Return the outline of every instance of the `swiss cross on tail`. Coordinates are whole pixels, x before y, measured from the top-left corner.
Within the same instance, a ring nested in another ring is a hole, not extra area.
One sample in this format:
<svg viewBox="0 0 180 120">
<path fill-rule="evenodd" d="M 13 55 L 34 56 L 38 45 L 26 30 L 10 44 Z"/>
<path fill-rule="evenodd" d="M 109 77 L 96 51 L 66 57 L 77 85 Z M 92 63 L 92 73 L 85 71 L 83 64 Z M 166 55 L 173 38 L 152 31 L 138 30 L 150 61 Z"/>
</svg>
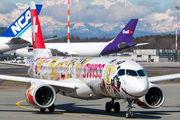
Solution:
<svg viewBox="0 0 180 120">
<path fill-rule="evenodd" d="M 39 21 L 36 9 L 34 2 L 33 5 L 32 3 L 30 7 L 31 11 L 31 20 L 32 24 L 31 22 L 32 26 L 32 38 L 33 40 L 32 39 L 33 44 L 33 48 L 38 49 L 44 49 L 45 47 L 43 38 L 41 30 Z"/>
<path fill-rule="evenodd" d="M 33 17 L 33 22 L 32 29 L 33 41 L 35 41 L 35 33 L 39 32 L 38 31 L 38 25 L 36 25 L 36 17 Z"/>
<path fill-rule="evenodd" d="M 42 34 L 40 25 L 37 13 L 36 7 L 34 2 L 32 0 L 30 3 L 31 15 L 31 19 L 32 35 L 33 51 L 33 57 L 48 57 L 49 55 L 46 50 Z"/>
</svg>

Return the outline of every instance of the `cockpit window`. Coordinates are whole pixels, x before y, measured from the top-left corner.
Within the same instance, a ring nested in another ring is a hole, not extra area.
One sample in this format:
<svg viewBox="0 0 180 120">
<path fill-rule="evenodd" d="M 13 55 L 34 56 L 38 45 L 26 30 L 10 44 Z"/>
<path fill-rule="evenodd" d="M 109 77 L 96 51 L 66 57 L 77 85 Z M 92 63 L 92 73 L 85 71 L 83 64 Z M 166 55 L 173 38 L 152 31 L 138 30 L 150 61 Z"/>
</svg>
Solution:
<svg viewBox="0 0 180 120">
<path fill-rule="evenodd" d="M 132 76 L 137 76 L 137 75 L 136 71 L 132 70 L 126 70 L 126 74 Z"/>
<path fill-rule="evenodd" d="M 118 72 L 118 76 L 120 76 L 125 75 L 125 70 L 124 69 L 120 69 Z"/>
<path fill-rule="evenodd" d="M 146 76 L 146 73 L 144 69 L 140 69 L 142 70 L 138 70 L 137 72 L 139 76 Z"/>
</svg>

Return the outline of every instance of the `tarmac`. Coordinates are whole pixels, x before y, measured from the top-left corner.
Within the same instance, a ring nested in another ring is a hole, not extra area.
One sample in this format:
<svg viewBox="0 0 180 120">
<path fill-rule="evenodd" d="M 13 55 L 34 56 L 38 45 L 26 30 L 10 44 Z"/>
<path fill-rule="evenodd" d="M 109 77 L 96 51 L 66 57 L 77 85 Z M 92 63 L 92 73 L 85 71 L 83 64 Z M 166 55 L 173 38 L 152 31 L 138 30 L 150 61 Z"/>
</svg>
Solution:
<svg viewBox="0 0 180 120">
<path fill-rule="evenodd" d="M 23 92 L 0 92 L 0 119 L 3 120 L 36 120 L 34 119 L 42 120 L 50 120 L 48 119 L 54 120 L 58 119 L 63 120 L 72 119 L 85 120 L 83 119 L 90 120 L 109 120 L 109 119 L 113 120 L 117 119 L 122 120 L 126 119 L 125 114 L 127 110 L 127 103 L 124 103 L 123 100 L 117 100 L 119 101 L 121 106 L 120 113 L 116 113 L 113 111 L 110 113 L 106 113 L 105 110 L 105 103 L 111 100 L 107 98 L 98 100 L 87 101 L 68 97 L 57 94 L 57 98 L 55 104 L 55 113 L 50 113 L 47 111 L 44 113 L 40 113 L 39 109 L 33 108 L 27 104 L 27 103 L 24 96 L 25 92 L 25 88 Z M 134 119 L 141 120 L 146 120 L 144 119 L 152 120 L 156 119 L 171 120 L 169 119 L 175 120 L 179 120 L 180 118 L 180 94 L 179 96 L 180 88 L 180 83 L 176 84 L 160 84 L 160 85 L 164 90 L 166 94 L 166 100 L 164 104 L 160 108 L 156 109 L 145 109 L 141 108 L 136 105 L 133 109 L 134 110 L 136 115 Z"/>
<path fill-rule="evenodd" d="M 26 102 L 25 98 L 25 94 L 26 88 L 20 91 L 12 90 L 5 91 L 1 91 L 0 87 L 0 120 L 25 120 L 23 119 L 30 120 L 34 119 L 43 120 L 50 120 L 48 119 L 54 120 L 58 119 L 63 120 L 72 119 L 85 120 L 83 119 L 90 120 L 101 120 L 126 119 L 125 114 L 127 110 L 127 103 L 124 103 L 123 100 L 118 100 L 121 106 L 120 113 L 115 113 L 113 110 L 110 114 L 105 112 L 105 104 L 112 99 L 107 98 L 98 100 L 87 101 L 68 97 L 57 94 L 57 98 L 55 104 L 55 113 L 49 113 L 47 110 L 45 113 L 41 113 L 38 109 L 32 107 Z M 170 83 L 166 84 L 157 84 L 162 87 L 166 94 L 166 99 L 164 105 L 157 109 L 147 109 L 141 108 L 134 104 L 133 112 L 134 110 L 136 115 L 135 119 L 140 120 L 149 119 L 147 120 L 156 119 L 170 120 L 171 119 L 176 120 L 180 120 L 180 83 Z M 176 73 L 180 72 L 180 62 L 174 63 L 140 63 L 144 67 L 147 72 L 168 72 L 170 71 Z M 18 66 L 13 67 L 5 65 L 0 65 L 0 74 L 26 74 L 25 68 L 21 67 L 16 67 Z"/>
</svg>

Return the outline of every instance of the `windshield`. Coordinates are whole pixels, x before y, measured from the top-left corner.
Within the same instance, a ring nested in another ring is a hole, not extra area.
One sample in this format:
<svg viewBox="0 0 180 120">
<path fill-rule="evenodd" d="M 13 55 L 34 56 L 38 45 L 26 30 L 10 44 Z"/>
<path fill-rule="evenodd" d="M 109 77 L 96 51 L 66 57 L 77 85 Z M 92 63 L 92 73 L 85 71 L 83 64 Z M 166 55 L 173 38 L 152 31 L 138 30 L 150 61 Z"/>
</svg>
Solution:
<svg viewBox="0 0 180 120">
<path fill-rule="evenodd" d="M 120 76 L 125 75 L 125 71 L 126 70 L 122 69 L 118 71 L 118 76 Z"/>
<path fill-rule="evenodd" d="M 126 74 L 132 76 L 138 76 L 136 72 L 137 71 L 131 70 L 126 70 Z"/>
<path fill-rule="evenodd" d="M 140 69 L 142 70 L 138 70 L 137 72 L 139 76 L 146 76 L 146 73 L 144 69 Z"/>
</svg>

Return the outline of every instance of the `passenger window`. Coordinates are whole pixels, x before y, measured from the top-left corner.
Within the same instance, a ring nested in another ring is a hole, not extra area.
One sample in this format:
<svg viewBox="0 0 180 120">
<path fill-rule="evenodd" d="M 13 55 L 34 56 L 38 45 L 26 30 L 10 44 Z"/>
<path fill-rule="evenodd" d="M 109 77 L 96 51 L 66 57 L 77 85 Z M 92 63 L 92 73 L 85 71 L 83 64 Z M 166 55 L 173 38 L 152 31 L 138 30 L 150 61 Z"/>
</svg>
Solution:
<svg viewBox="0 0 180 120">
<path fill-rule="evenodd" d="M 122 69 L 118 71 L 118 76 L 120 76 L 125 75 L 125 71 L 126 70 Z"/>
<path fill-rule="evenodd" d="M 144 69 L 140 69 L 142 70 L 138 70 L 137 72 L 139 76 L 146 76 L 146 73 Z"/>
<path fill-rule="evenodd" d="M 136 71 L 132 70 L 126 70 L 126 74 L 132 76 L 137 76 L 137 75 Z"/>
</svg>

